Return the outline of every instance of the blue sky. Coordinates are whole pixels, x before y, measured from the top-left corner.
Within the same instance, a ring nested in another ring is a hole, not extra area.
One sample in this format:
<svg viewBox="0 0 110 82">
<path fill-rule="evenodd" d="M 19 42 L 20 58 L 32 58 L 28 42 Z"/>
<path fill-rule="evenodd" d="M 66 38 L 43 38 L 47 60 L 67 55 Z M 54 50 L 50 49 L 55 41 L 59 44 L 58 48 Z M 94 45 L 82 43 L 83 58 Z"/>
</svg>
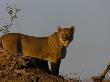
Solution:
<svg viewBox="0 0 110 82">
<path fill-rule="evenodd" d="M 53 0 L 55 1 L 51 0 L 0 0 L 0 18 L 3 20 L 8 20 L 5 18 L 7 18 L 4 12 L 6 4 L 13 4 L 17 7 L 21 9 L 21 10 L 18 15 L 19 19 L 17 23 L 13 25 L 14 26 L 10 29 L 12 33 L 13 32 L 18 32 L 30 35 L 37 36 L 47 36 L 56 31 L 58 25 L 62 25 L 67 26 L 75 25 L 76 27 L 76 31 L 74 40 L 70 45 L 67 50 L 67 54 L 66 58 L 62 60 L 60 71 L 60 73 L 66 74 L 69 73 L 76 73 L 80 74 L 80 73 L 85 77 L 101 73 L 104 68 L 106 67 L 108 61 L 109 63 L 110 61 L 110 4 L 109 6 L 110 0 Z"/>
</svg>

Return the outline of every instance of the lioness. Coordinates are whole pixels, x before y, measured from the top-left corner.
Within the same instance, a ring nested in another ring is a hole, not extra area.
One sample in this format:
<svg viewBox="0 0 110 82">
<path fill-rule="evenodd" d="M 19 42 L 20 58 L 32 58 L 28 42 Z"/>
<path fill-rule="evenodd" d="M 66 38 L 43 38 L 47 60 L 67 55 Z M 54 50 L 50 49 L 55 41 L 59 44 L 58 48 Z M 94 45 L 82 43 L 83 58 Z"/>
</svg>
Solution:
<svg viewBox="0 0 110 82">
<path fill-rule="evenodd" d="M 62 28 L 60 25 L 57 29 L 57 32 L 55 32 L 49 36 L 45 37 L 38 37 L 30 36 L 18 33 L 9 33 L 4 35 L 0 37 L 0 45 L 2 49 L 7 51 L 10 54 L 18 53 L 22 53 L 24 57 L 25 56 L 33 57 L 41 59 L 46 60 L 51 63 L 51 70 L 54 75 L 58 75 L 59 71 L 59 68 L 61 60 L 65 55 L 66 53 L 66 49 L 71 41 L 73 40 L 73 37 L 75 30 L 74 26 L 72 26 L 68 28 Z"/>
</svg>

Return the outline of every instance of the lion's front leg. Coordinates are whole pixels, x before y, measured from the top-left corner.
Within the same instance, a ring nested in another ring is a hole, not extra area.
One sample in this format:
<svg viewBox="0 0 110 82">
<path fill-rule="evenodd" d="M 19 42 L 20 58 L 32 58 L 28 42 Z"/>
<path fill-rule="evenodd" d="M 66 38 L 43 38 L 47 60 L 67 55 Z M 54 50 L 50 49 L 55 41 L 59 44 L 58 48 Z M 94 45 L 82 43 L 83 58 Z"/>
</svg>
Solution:
<svg viewBox="0 0 110 82">
<path fill-rule="evenodd" d="M 52 74 L 58 76 L 59 72 L 60 65 L 61 61 L 61 59 L 60 59 L 56 62 L 58 63 L 51 63 L 51 70 Z"/>
</svg>

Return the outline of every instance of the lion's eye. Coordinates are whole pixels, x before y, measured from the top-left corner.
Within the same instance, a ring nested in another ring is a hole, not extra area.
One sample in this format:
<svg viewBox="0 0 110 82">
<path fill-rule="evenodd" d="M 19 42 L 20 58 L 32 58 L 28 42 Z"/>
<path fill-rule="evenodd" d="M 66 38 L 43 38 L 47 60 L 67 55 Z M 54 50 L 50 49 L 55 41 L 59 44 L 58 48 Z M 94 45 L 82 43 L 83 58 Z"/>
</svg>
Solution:
<svg viewBox="0 0 110 82">
<path fill-rule="evenodd" d="M 62 36 L 64 35 L 62 34 L 61 34 Z"/>
<path fill-rule="evenodd" d="M 67 37 L 69 37 L 68 33 L 66 36 Z"/>
<path fill-rule="evenodd" d="M 62 36 L 63 38 L 63 34 L 59 34 Z"/>
</svg>

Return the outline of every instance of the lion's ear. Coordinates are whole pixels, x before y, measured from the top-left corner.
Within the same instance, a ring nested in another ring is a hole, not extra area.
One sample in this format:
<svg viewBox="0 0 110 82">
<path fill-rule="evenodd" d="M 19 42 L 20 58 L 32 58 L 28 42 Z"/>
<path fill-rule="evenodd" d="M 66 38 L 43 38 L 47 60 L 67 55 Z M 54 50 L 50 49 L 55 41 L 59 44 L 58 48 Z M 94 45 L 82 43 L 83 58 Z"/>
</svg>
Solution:
<svg viewBox="0 0 110 82">
<path fill-rule="evenodd" d="M 60 26 L 58 26 L 57 31 L 59 31 L 59 33 L 62 29 L 62 27 Z"/>
<path fill-rule="evenodd" d="M 75 32 L 75 28 L 76 27 L 72 26 L 70 28 L 73 33 Z"/>
</svg>

